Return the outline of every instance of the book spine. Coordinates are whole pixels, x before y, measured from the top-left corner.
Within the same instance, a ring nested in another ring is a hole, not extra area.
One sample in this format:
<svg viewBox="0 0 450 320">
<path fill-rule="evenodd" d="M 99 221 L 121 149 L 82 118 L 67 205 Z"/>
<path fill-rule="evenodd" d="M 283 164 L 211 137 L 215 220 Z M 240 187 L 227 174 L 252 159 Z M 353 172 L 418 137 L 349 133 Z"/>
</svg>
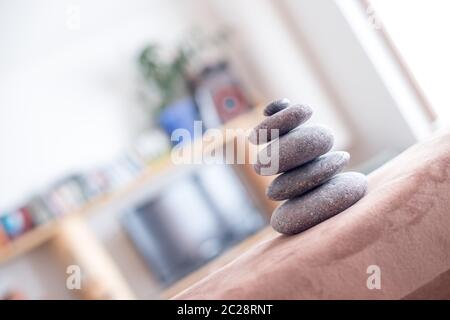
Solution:
<svg viewBox="0 0 450 320">
<path fill-rule="evenodd" d="M 7 234 L 9 239 L 14 239 L 16 238 L 25 232 L 26 228 L 26 222 L 23 215 L 20 211 L 14 211 L 4 214 L 0 219 L 3 226 L 3 227 Z"/>
<path fill-rule="evenodd" d="M 67 209 L 64 205 L 64 203 L 60 195 L 57 191 L 58 190 L 51 190 L 48 195 L 48 201 L 51 206 L 53 209 L 53 211 L 57 217 L 60 216 L 64 215 L 64 214 L 67 210 Z"/>
<path fill-rule="evenodd" d="M 60 184 L 54 191 L 58 194 L 60 202 L 63 207 L 63 211 L 65 215 L 66 214 L 75 211 L 77 206 L 74 199 L 73 195 L 70 190 L 68 184 Z"/>
<path fill-rule="evenodd" d="M 34 224 L 32 216 L 30 212 L 27 207 L 23 207 L 18 210 L 18 214 L 22 215 L 23 227 L 22 233 L 32 229 L 34 226 Z"/>
<path fill-rule="evenodd" d="M 33 222 L 34 225 L 37 226 L 42 224 L 53 218 L 53 215 L 51 211 L 47 206 L 45 203 L 44 199 L 40 196 L 34 196 L 28 203 L 26 206 L 32 218 Z"/>
<path fill-rule="evenodd" d="M 7 244 L 9 240 L 8 237 L 8 236 L 4 228 L 2 223 L 0 223 L 0 247 L 1 247 Z"/>
</svg>

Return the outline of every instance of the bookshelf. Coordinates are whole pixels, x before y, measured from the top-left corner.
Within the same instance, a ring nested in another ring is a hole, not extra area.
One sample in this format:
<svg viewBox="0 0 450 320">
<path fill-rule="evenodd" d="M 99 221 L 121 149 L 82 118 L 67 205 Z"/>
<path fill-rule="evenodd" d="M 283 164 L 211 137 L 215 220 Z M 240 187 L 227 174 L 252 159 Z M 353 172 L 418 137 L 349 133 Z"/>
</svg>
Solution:
<svg viewBox="0 0 450 320">
<path fill-rule="evenodd" d="M 85 216 L 93 214 L 105 206 L 113 204 L 131 194 L 147 184 L 155 175 L 164 173 L 164 170 L 168 169 L 170 165 L 170 158 L 168 154 L 150 166 L 141 173 L 135 180 L 118 190 L 101 196 L 93 200 L 77 210 L 48 222 L 32 230 L 27 232 L 16 239 L 0 247 L 0 265 L 26 253 L 31 250 L 40 246 L 53 239 L 53 238 L 60 228 L 61 222 L 73 216 Z"/>
<path fill-rule="evenodd" d="M 157 176 L 165 174 L 176 167 L 172 162 L 170 154 L 167 154 L 151 164 L 146 168 L 132 181 L 115 191 L 98 197 L 82 207 L 57 219 L 48 222 L 28 232 L 7 244 L 0 247 L 0 265 L 8 262 L 27 253 L 36 248 L 55 239 L 62 227 L 66 222 L 75 217 L 85 218 L 107 206 L 112 205 L 118 201 L 124 200 L 128 196 L 144 187 Z M 234 119 L 219 129 L 223 132 L 229 129 L 249 129 L 255 126 L 259 122 L 262 117 L 261 109 L 257 107 L 247 113 L 240 116 Z M 252 175 L 250 166 L 241 168 L 244 176 L 249 178 L 251 184 L 255 186 L 256 192 L 260 197 L 262 204 L 266 207 L 269 212 L 275 205 L 263 197 L 266 182 L 262 176 L 260 181 Z M 167 291 L 162 295 L 167 296 L 174 294 L 196 279 L 205 274 L 205 270 L 212 270 L 205 267 L 183 280 Z M 203 138 L 202 141 L 194 141 L 193 146 L 190 150 L 195 153 L 200 152 L 202 147 L 206 147 L 213 148 L 221 145 L 210 145 L 215 142 Z M 248 240 L 236 250 L 232 250 L 225 257 L 235 256 L 237 251 L 241 252 Z M 219 144 L 223 145 L 232 141 L 238 136 L 227 134 L 226 139 Z"/>
<path fill-rule="evenodd" d="M 57 221 L 51 221 L 43 225 L 42 225 L 31 231 L 26 233 L 15 240 L 11 242 L 0 247 L 0 264 L 6 263 L 6 262 L 24 254 L 33 249 L 49 241 L 53 237 L 57 230 Z"/>
</svg>

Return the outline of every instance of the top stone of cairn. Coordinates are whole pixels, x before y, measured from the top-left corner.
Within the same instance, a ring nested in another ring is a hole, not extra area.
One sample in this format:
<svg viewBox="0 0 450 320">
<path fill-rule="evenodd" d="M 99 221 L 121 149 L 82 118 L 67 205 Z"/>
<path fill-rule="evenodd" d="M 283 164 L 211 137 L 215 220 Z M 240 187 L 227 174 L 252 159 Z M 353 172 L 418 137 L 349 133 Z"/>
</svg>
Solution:
<svg viewBox="0 0 450 320">
<path fill-rule="evenodd" d="M 302 105 L 298 104 L 298 105 L 289 106 L 274 114 L 266 118 L 258 125 L 253 129 L 249 136 L 249 141 L 254 144 L 263 144 L 282 136 L 308 120 L 312 115 L 312 109 L 307 105 Z"/>
<path fill-rule="evenodd" d="M 286 98 L 281 99 L 277 100 L 276 100 L 270 103 L 265 107 L 264 111 L 264 115 L 266 116 L 270 116 L 286 108 L 290 105 L 290 100 Z"/>
</svg>

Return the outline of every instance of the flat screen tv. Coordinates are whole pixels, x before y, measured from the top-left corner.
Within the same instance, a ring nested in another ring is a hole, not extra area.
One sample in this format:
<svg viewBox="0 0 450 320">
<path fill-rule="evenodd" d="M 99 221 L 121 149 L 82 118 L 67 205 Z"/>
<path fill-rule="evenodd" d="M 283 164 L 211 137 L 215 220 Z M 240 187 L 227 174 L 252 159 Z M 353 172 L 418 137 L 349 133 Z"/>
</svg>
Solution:
<svg viewBox="0 0 450 320">
<path fill-rule="evenodd" d="M 232 168 L 226 165 L 205 165 L 174 180 L 150 198 L 130 209 L 122 217 L 123 224 L 129 236 L 149 267 L 152 273 L 158 277 L 163 285 L 169 285 L 182 277 L 198 268 L 230 247 L 262 228 L 266 223 L 265 219 L 253 202 L 251 198 Z"/>
</svg>

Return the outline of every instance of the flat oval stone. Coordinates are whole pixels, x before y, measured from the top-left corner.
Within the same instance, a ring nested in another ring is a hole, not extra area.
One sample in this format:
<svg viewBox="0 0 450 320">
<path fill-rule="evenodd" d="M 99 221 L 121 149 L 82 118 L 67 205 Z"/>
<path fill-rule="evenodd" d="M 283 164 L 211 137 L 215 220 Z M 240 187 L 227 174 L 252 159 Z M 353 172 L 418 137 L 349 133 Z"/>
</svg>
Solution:
<svg viewBox="0 0 450 320">
<path fill-rule="evenodd" d="M 259 144 L 266 143 L 285 134 L 308 120 L 312 114 L 312 109 L 306 105 L 294 105 L 280 111 L 265 119 L 258 125 L 254 128 L 249 137 L 249 141 L 254 144 Z"/>
<path fill-rule="evenodd" d="M 253 169 L 260 175 L 273 175 L 293 169 L 306 163 L 328 152 L 332 147 L 334 140 L 331 130 L 326 127 L 318 125 L 302 126 L 297 128 L 275 140 L 259 152 Z"/>
<path fill-rule="evenodd" d="M 264 111 L 264 115 L 266 116 L 270 116 L 286 108 L 290 105 L 290 100 L 286 98 L 281 99 L 277 100 L 276 100 L 270 103 L 265 107 Z"/>
<path fill-rule="evenodd" d="M 312 227 L 350 207 L 364 196 L 367 190 L 367 178 L 362 174 L 354 172 L 338 174 L 317 188 L 299 197 L 288 200 L 275 210 L 271 218 L 271 224 L 274 229 L 281 233 L 290 235 L 299 233 Z"/>
<path fill-rule="evenodd" d="M 315 159 L 301 166 L 280 175 L 274 179 L 267 189 L 266 193 L 269 198 L 273 200 L 283 200 L 297 197 L 301 195 L 328 180 L 333 176 L 338 173 L 348 164 L 350 157 L 349 153 L 341 151 L 337 152 L 331 152 Z"/>
</svg>

